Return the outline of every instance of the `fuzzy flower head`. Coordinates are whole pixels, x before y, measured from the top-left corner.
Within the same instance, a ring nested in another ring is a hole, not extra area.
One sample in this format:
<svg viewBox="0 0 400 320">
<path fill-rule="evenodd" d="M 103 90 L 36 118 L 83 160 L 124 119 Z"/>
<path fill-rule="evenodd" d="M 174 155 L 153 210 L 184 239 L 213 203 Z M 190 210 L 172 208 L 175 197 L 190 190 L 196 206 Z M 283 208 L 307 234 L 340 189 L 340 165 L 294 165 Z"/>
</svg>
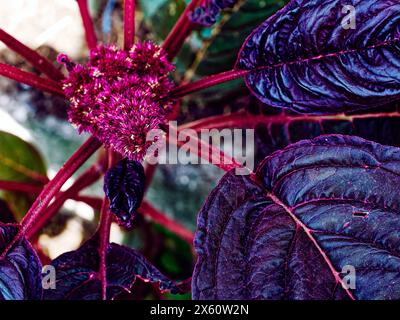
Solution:
<svg viewBox="0 0 400 320">
<path fill-rule="evenodd" d="M 73 64 L 65 54 L 58 57 L 59 62 L 64 64 L 69 72 L 69 76 L 63 83 L 63 89 L 71 104 L 69 111 L 69 121 L 81 132 L 89 132 L 98 138 L 105 146 L 110 147 L 130 159 L 141 161 L 151 143 L 145 140 L 148 132 L 166 123 L 166 117 L 172 108 L 173 101 L 167 99 L 167 95 L 174 85 L 168 77 L 169 73 L 175 68 L 167 59 L 166 54 L 162 48 L 150 41 L 140 43 L 136 43 L 129 51 L 120 50 L 115 46 L 100 46 L 91 50 L 87 65 Z"/>
</svg>

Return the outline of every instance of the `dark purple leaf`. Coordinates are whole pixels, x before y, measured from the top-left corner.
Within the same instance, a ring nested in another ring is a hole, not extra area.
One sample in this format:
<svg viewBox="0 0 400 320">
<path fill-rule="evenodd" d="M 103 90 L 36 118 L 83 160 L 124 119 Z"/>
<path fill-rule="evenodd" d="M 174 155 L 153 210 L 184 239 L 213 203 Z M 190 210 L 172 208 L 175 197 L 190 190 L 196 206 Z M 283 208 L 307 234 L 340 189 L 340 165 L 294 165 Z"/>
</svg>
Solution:
<svg viewBox="0 0 400 320">
<path fill-rule="evenodd" d="M 400 3 L 396 0 L 330 0 L 293 0 L 288 5 L 257 28 L 244 43 L 237 62 L 237 68 L 253 71 L 246 77 L 246 84 L 260 100 L 272 106 L 281 107 L 304 113 L 333 113 L 374 107 L 400 98 L 400 41 Z M 355 6 L 356 29 L 345 29 L 341 23 L 347 19 L 342 10 L 344 5 L 351 5 Z"/>
<path fill-rule="evenodd" d="M 110 201 L 110 210 L 117 216 L 119 223 L 128 228 L 131 226 L 134 215 L 141 203 L 144 195 L 145 176 L 143 166 L 139 162 L 127 159 L 123 159 L 106 173 L 104 183 L 104 190 Z"/>
<path fill-rule="evenodd" d="M 41 278 L 42 266 L 36 253 L 28 241 L 24 237 L 6 253 L 5 257 L 0 257 L 0 300 L 39 300 L 42 296 L 42 287 Z M 18 232 L 18 226 L 11 224 L 0 224 L 0 254 L 3 253 Z"/>
<path fill-rule="evenodd" d="M 66 253 L 55 259 L 52 263 L 56 270 L 57 277 L 55 290 L 46 290 L 44 298 L 48 300 L 100 300 L 102 295 L 101 292 L 101 283 L 98 272 L 99 268 L 99 263 L 98 242 L 96 237 L 85 243 L 77 250 Z M 148 261 L 139 253 L 131 248 L 112 243 L 109 246 L 107 254 L 107 299 L 112 299 L 117 295 L 125 291 L 129 291 L 137 277 L 147 282 L 158 283 L 162 291 L 170 291 L 174 293 L 180 292 L 180 286 L 163 275 Z"/>
<path fill-rule="evenodd" d="M 16 223 L 16 221 L 13 213 L 6 202 L 0 199 L 0 223 Z"/>
<path fill-rule="evenodd" d="M 239 0 L 206 0 L 204 4 L 198 7 L 192 12 L 189 15 L 190 20 L 195 23 L 208 27 L 213 25 L 219 17 L 222 10 L 229 8 L 233 8 L 238 1 Z"/>
<path fill-rule="evenodd" d="M 194 299 L 348 299 L 352 296 L 357 299 L 400 299 L 400 149 L 385 146 L 356 137 L 336 135 L 327 135 L 311 140 L 301 141 L 273 154 L 265 159 L 256 172 L 258 183 L 245 176 L 235 176 L 233 172 L 227 173 L 209 197 L 199 215 L 195 246 L 198 258 L 193 277 L 192 289 Z M 347 274 L 340 274 L 346 265 L 355 267 L 355 289 L 345 289 L 341 284 Z"/>
</svg>

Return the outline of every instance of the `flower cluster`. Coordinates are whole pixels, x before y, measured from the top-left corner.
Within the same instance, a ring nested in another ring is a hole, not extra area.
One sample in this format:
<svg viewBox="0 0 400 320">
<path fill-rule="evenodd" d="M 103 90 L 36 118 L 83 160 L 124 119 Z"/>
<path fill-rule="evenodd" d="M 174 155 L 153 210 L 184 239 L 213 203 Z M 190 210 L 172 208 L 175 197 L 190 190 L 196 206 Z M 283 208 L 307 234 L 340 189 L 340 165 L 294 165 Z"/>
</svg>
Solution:
<svg viewBox="0 0 400 320">
<path fill-rule="evenodd" d="M 79 132 L 89 132 L 98 138 L 105 146 L 110 147 L 130 159 L 141 161 L 151 143 L 146 141 L 146 135 L 150 130 L 159 128 L 159 126 L 166 123 L 166 117 L 172 108 L 173 102 L 167 98 L 168 94 L 174 85 L 167 75 L 175 68 L 167 59 L 166 54 L 162 48 L 150 41 L 136 43 L 129 52 L 119 49 L 114 45 L 100 46 L 91 50 L 89 61 L 85 66 L 71 62 L 66 55 L 59 55 L 58 61 L 64 64 L 69 72 L 69 76 L 63 83 L 63 89 L 71 104 L 69 111 L 69 121 L 78 128 Z"/>
</svg>

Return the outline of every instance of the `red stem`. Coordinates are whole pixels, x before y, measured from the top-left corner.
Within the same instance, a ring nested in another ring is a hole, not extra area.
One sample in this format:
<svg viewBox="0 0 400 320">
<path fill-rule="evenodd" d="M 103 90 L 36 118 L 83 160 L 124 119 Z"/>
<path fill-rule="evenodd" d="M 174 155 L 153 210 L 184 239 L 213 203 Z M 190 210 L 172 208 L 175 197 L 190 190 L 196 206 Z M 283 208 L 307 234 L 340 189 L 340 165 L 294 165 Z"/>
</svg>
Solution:
<svg viewBox="0 0 400 320">
<path fill-rule="evenodd" d="M 197 25 L 191 22 L 188 16 L 189 13 L 202 3 L 203 0 L 192 0 L 187 6 L 172 29 L 163 43 L 163 47 L 166 51 L 170 60 L 171 60 L 177 55 L 186 39 Z"/>
<path fill-rule="evenodd" d="M 107 300 L 107 266 L 106 262 L 108 249 L 109 245 L 110 231 L 112 220 L 111 212 L 109 208 L 109 202 L 107 197 L 105 196 L 102 204 L 100 222 L 99 226 L 98 231 L 100 238 L 99 252 L 100 260 L 100 265 L 98 274 L 101 282 L 102 288 L 102 300 Z M 112 167 L 114 163 L 117 158 L 114 154 L 114 150 L 108 150 L 108 159 L 107 168 Z"/>
<path fill-rule="evenodd" d="M 101 144 L 95 137 L 91 137 L 79 148 L 63 166 L 52 180 L 47 184 L 29 210 L 21 222 L 21 227 L 18 233 L 9 245 L 4 251 L 1 256 L 2 259 L 11 247 L 34 226 L 36 222 L 47 208 L 50 202 L 59 191 L 64 184 L 81 166 L 84 162 L 100 148 Z"/>
<path fill-rule="evenodd" d="M 237 79 L 245 76 L 250 72 L 247 70 L 234 70 L 236 69 L 210 76 L 204 78 L 197 81 L 181 85 L 175 88 L 171 92 L 171 98 L 180 98 L 184 96 L 194 92 L 203 90 L 210 87 Z"/>
<path fill-rule="evenodd" d="M 124 5 L 124 49 L 127 50 L 127 51 L 131 49 L 134 44 L 135 36 L 135 0 L 125 0 Z"/>
<path fill-rule="evenodd" d="M 99 250 L 100 260 L 99 275 L 102 286 L 102 300 L 106 300 L 107 296 L 106 297 L 107 289 L 107 272 L 106 257 L 108 249 L 109 243 L 110 229 L 112 220 L 109 208 L 109 203 L 107 197 L 104 198 L 101 210 L 101 218 L 99 228 L 98 230 L 100 235 L 100 243 Z"/>
<path fill-rule="evenodd" d="M 19 192 L 35 194 L 39 194 L 42 190 L 43 186 L 28 183 L 12 181 L 0 180 L 0 189 L 3 190 Z"/>
<path fill-rule="evenodd" d="M 29 238 L 31 238 L 39 232 L 48 222 L 51 219 L 58 213 L 61 207 L 62 207 L 66 200 L 73 198 L 82 190 L 91 185 L 98 180 L 102 173 L 104 169 L 99 164 L 95 164 L 76 179 L 76 181 L 65 191 L 58 194 L 53 202 L 46 210 L 36 221 L 34 225 L 29 229 L 26 236 Z"/>
<path fill-rule="evenodd" d="M 193 232 L 187 229 L 183 226 L 166 216 L 166 215 L 155 208 L 150 204 L 148 202 L 144 201 L 141 205 L 139 210 L 143 215 L 148 217 L 154 222 L 159 224 L 165 228 L 169 230 L 180 237 L 191 245 L 193 244 L 194 236 Z"/>
<path fill-rule="evenodd" d="M 14 80 L 36 88 L 41 90 L 47 92 L 62 96 L 64 97 L 64 92 L 63 92 L 61 83 L 59 83 L 53 80 L 37 76 L 33 74 L 19 69 L 13 66 L 8 65 L 0 62 L 0 75 L 1 75 Z"/>
<path fill-rule="evenodd" d="M 93 22 L 92 20 L 88 9 L 87 0 L 77 0 L 80 12 L 84 27 L 85 31 L 85 35 L 87 43 L 89 49 L 94 49 L 97 45 L 97 39 L 94 28 Z"/>
<path fill-rule="evenodd" d="M 12 50 L 23 57 L 29 62 L 37 69 L 42 72 L 51 79 L 56 81 L 60 81 L 64 79 L 64 76 L 49 60 L 23 44 L 2 29 L 0 27 L 0 40 Z"/>
</svg>

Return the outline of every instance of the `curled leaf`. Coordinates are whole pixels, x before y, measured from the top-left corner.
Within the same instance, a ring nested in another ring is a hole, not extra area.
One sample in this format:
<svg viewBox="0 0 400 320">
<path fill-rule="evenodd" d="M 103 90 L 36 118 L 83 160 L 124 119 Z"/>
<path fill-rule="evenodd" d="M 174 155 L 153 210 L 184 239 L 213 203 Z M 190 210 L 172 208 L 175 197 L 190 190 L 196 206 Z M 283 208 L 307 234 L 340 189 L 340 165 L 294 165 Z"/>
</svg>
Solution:
<svg viewBox="0 0 400 320">
<path fill-rule="evenodd" d="M 400 39 L 399 16 L 400 4 L 397 0 L 351 0 L 347 1 L 335 0 L 293 0 L 285 7 L 254 30 L 244 43 L 238 58 L 236 67 L 251 71 L 246 78 L 246 84 L 255 95 L 263 102 L 273 106 L 285 108 L 304 113 L 334 113 L 375 107 L 400 98 Z M 349 18 L 356 24 L 354 29 L 348 26 Z"/>
<path fill-rule="evenodd" d="M 235 176 L 233 172 L 226 174 L 207 200 L 199 215 L 195 246 L 198 257 L 193 277 L 192 289 L 194 299 L 400 299 L 400 173 L 400 149 L 381 145 L 356 137 L 336 135 L 329 135 L 299 142 L 273 154 L 265 159 L 256 172 L 257 183 L 247 177 Z"/>
<path fill-rule="evenodd" d="M 54 260 L 51 265 L 55 267 L 57 277 L 55 290 L 46 290 L 44 298 L 48 300 L 101 300 L 102 295 L 101 282 L 98 272 L 100 259 L 98 251 L 98 241 L 96 236 L 81 246 L 78 250 L 65 253 Z M 176 293 L 181 291 L 180 286 L 163 275 L 148 261 L 138 252 L 131 248 L 111 243 L 108 248 L 106 259 L 107 281 L 107 299 L 112 299 L 119 294 L 125 291 L 129 291 L 137 277 L 147 282 L 158 283 L 161 290 Z"/>
<path fill-rule="evenodd" d="M 140 162 L 124 159 L 119 162 L 106 173 L 104 183 L 104 191 L 110 201 L 110 209 L 117 217 L 119 222 L 126 227 L 130 227 L 136 211 L 139 207 L 142 201 L 144 194 L 145 175 L 143 167 Z"/>
<path fill-rule="evenodd" d="M 42 296 L 42 287 L 41 278 L 42 266 L 36 253 L 28 241 L 24 237 L 5 253 L 5 257 L 0 257 L 0 300 L 40 300 Z M 18 226 L 11 224 L 0 224 L 0 256 L 18 233 Z"/>
</svg>

